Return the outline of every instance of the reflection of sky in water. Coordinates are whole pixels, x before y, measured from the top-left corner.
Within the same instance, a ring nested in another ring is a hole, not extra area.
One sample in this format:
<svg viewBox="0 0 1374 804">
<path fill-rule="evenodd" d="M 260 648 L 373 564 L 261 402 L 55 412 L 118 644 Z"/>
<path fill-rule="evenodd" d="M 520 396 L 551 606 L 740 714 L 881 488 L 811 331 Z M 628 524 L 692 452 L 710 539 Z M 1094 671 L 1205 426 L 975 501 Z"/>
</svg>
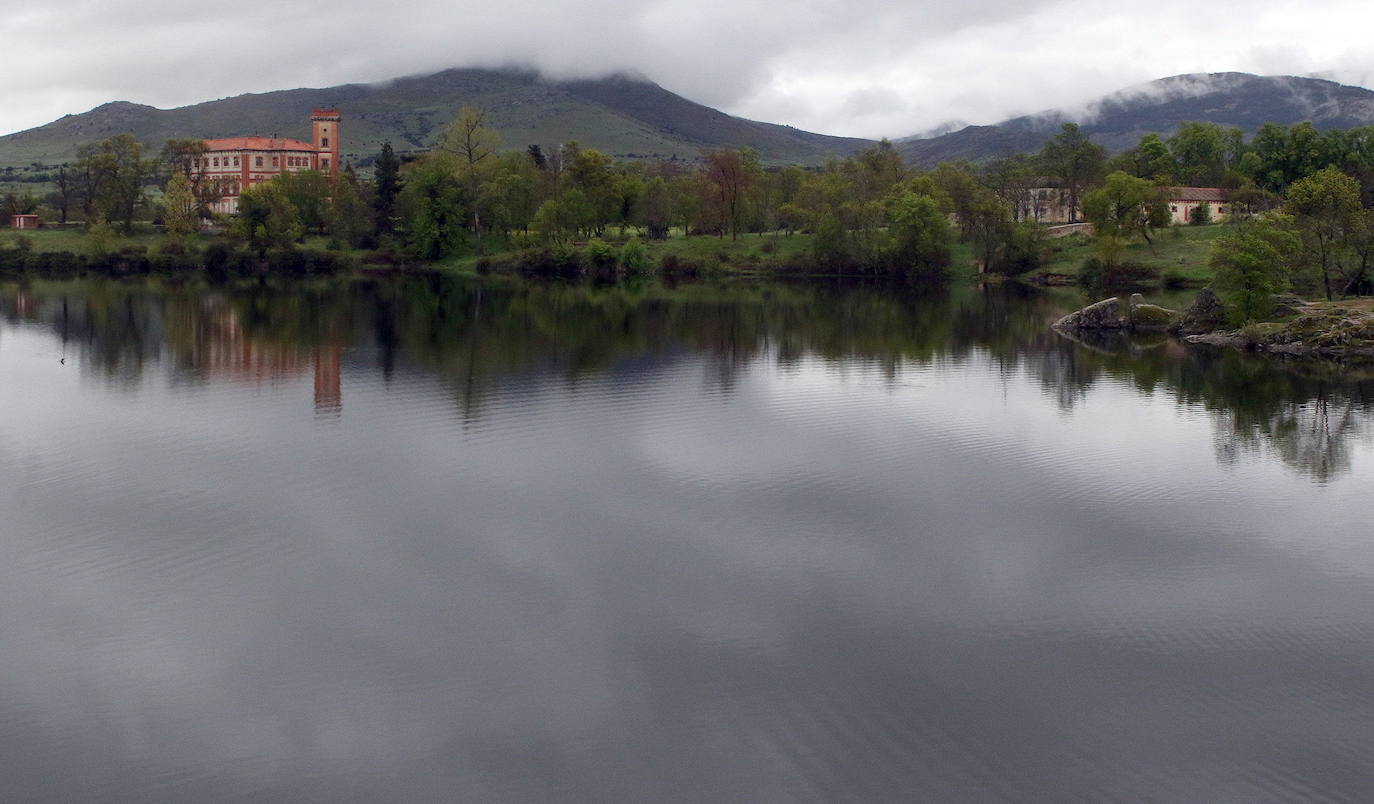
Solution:
<svg viewBox="0 0 1374 804">
<path fill-rule="evenodd" d="M 1319 484 L 1262 449 L 1233 463 L 1218 462 L 1218 414 L 1108 377 L 1089 385 L 1070 407 L 1031 365 L 1002 370 L 986 355 L 882 367 L 807 356 L 781 367 L 767 350 L 721 384 L 717 357 L 681 349 L 569 378 L 555 366 L 484 378 L 478 416 L 462 412 L 463 380 L 406 361 L 384 382 L 371 346 L 341 348 L 338 404 L 319 418 L 318 350 L 305 350 L 300 369 L 248 380 L 207 374 L 194 384 L 162 353 L 132 382 L 111 383 L 75 359 L 59 365 L 50 330 L 0 325 L 0 750 L 6 799 L 592 800 L 998 799 L 1254 800 L 1284 796 L 1358 798 L 1371 778 L 1374 562 L 1366 525 L 1371 443 L 1351 440 L 1349 469 Z"/>
</svg>

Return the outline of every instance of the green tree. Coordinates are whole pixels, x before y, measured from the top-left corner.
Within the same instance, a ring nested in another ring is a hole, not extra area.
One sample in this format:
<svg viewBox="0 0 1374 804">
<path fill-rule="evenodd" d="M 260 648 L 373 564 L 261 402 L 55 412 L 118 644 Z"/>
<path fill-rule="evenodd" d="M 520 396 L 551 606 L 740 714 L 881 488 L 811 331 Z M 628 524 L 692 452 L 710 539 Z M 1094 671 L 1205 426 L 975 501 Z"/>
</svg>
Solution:
<svg viewBox="0 0 1374 804">
<path fill-rule="evenodd" d="M 189 178 L 182 172 L 177 170 L 172 172 L 164 188 L 163 196 L 164 218 L 167 231 L 175 235 L 188 235 L 198 231 L 199 219 L 198 204 Z"/>
<path fill-rule="evenodd" d="M 285 194 L 290 203 L 296 209 L 299 223 L 306 232 L 323 233 L 328 225 L 328 213 L 331 195 L 334 190 L 334 181 L 322 172 L 314 170 L 301 170 L 283 173 L 272 180 Z"/>
<path fill-rule="evenodd" d="M 144 185 L 154 172 L 154 162 L 143 157 L 141 144 L 131 134 L 121 134 L 91 145 L 83 146 L 78 152 L 78 171 L 84 178 L 85 204 L 88 216 L 119 222 L 126 233 L 131 231 L 134 216 L 144 200 Z"/>
<path fill-rule="evenodd" d="M 231 233 L 263 256 L 270 247 L 288 248 L 303 234 L 298 212 L 291 202 L 284 186 L 278 179 L 246 187 L 239 197 L 237 216 L 232 220 Z"/>
<path fill-rule="evenodd" d="M 1301 241 L 1292 217 L 1277 215 L 1246 222 L 1214 241 L 1208 261 L 1215 273 L 1215 285 L 1230 304 L 1235 325 L 1266 320 L 1273 312 L 1273 294 L 1288 290 L 1301 252 Z"/>
<path fill-rule="evenodd" d="M 1152 245 L 1151 231 L 1168 225 L 1169 213 L 1162 192 L 1148 180 L 1132 176 L 1118 170 L 1107 177 L 1102 187 L 1088 193 L 1084 198 L 1083 204 L 1085 217 L 1092 222 L 1098 237 L 1121 241 L 1137 234 Z"/>
<path fill-rule="evenodd" d="M 377 230 L 380 234 L 394 230 L 397 198 L 401 190 L 400 160 L 395 154 L 389 141 L 383 144 L 379 155 L 374 164 L 374 175 L 375 193 L 373 197 L 373 209 Z"/>
<path fill-rule="evenodd" d="M 1207 122 L 1187 122 L 1182 125 L 1179 130 L 1168 142 L 1176 167 L 1176 179 L 1185 185 L 1214 187 L 1219 185 L 1231 164 L 1230 157 L 1235 149 L 1233 145 L 1234 138 L 1231 132 L 1219 125 Z"/>
<path fill-rule="evenodd" d="M 411 249 L 420 259 L 435 260 L 457 253 L 463 242 L 466 223 L 470 218 L 465 202 L 466 195 L 453 155 L 440 152 L 408 165 L 403 188 L 398 196 L 398 205 L 404 226 L 404 234 Z"/>
<path fill-rule="evenodd" d="M 1342 286 L 1342 254 L 1358 234 L 1362 224 L 1359 183 L 1336 168 L 1326 168 L 1293 183 L 1288 190 L 1287 210 L 1293 215 L 1302 237 L 1304 253 L 1320 272 L 1327 300 L 1333 299 L 1338 285 Z"/>
<path fill-rule="evenodd" d="M 1078 221 L 1081 209 L 1081 199 L 1086 187 L 1098 181 L 1104 173 L 1106 156 L 1103 148 L 1089 140 L 1076 123 L 1064 123 L 1059 134 L 1048 141 L 1041 151 L 1038 158 L 1045 171 L 1051 176 L 1059 180 L 1065 189 L 1070 221 Z"/>
<path fill-rule="evenodd" d="M 329 234 L 351 247 L 357 248 L 368 242 L 376 228 L 372 218 L 374 208 L 370 208 L 362 199 L 356 177 L 351 171 L 346 170 L 332 181 L 332 192 L 326 212 L 326 228 Z"/>
<path fill-rule="evenodd" d="M 488 126 L 486 112 L 470 106 L 464 106 L 445 132 L 440 142 L 439 149 L 455 157 L 460 181 L 466 193 L 465 201 L 470 215 L 478 251 L 481 252 L 481 243 L 484 200 L 480 192 L 495 170 L 497 151 L 500 145 L 500 136 Z"/>
<path fill-rule="evenodd" d="M 889 207 L 889 231 L 893 240 L 891 254 L 894 267 L 914 277 L 930 279 L 943 278 L 950 264 L 954 234 L 945 215 L 936 200 L 928 196 L 906 193 L 895 200 Z"/>
<path fill-rule="evenodd" d="M 1135 147 L 1113 158 L 1108 166 L 1111 171 L 1120 170 L 1136 177 L 1148 180 L 1155 183 L 1165 183 L 1172 182 L 1176 168 L 1173 154 L 1157 134 L 1150 133 L 1143 136 Z"/>
<path fill-rule="evenodd" d="M 972 166 L 966 162 L 946 162 L 939 165 L 929 175 L 929 179 L 939 191 L 935 193 L 928 192 L 922 193 L 940 202 L 945 198 L 949 199 L 950 208 L 959 224 L 961 236 L 966 239 L 971 236 L 976 207 L 981 197 L 981 188 L 974 174 Z"/>
</svg>

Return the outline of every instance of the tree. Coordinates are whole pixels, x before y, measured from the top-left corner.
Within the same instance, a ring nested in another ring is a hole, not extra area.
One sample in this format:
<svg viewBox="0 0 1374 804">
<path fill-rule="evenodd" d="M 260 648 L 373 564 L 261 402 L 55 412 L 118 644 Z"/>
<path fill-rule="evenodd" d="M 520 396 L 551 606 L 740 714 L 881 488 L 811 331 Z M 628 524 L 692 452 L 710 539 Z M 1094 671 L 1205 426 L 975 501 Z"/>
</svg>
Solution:
<svg viewBox="0 0 1374 804">
<path fill-rule="evenodd" d="M 1301 235 L 1305 254 L 1320 271 L 1327 300 L 1333 299 L 1342 274 L 1341 253 L 1356 236 L 1362 223 L 1359 183 L 1336 168 L 1326 168 L 1296 182 L 1289 187 L 1287 209 L 1294 217 Z"/>
<path fill-rule="evenodd" d="M 1288 290 L 1301 250 L 1301 240 L 1290 216 L 1272 216 L 1245 223 L 1214 241 L 1208 262 L 1215 272 L 1215 284 L 1231 304 L 1235 324 L 1265 320 L 1273 313 L 1273 294 Z"/>
<path fill-rule="evenodd" d="M 1105 164 L 1105 149 L 1089 140 L 1076 123 L 1064 123 L 1059 134 L 1048 141 L 1040 153 L 1039 159 L 1046 172 L 1063 183 L 1066 191 L 1070 222 L 1078 220 L 1081 196 L 1087 186 L 1102 176 Z"/>
<path fill-rule="evenodd" d="M 466 201 L 479 253 L 481 249 L 482 221 L 482 200 L 480 190 L 495 168 L 497 150 L 500 144 L 500 136 L 487 126 L 486 112 L 470 106 L 464 106 L 444 134 L 440 143 L 440 150 L 455 156 L 460 180 L 466 192 Z"/>
<path fill-rule="evenodd" d="M 1014 226 L 1010 208 L 999 196 L 989 190 L 979 187 L 970 206 L 967 229 L 980 257 L 980 268 L 982 272 L 992 271 L 998 262 L 998 256 L 1011 242 Z"/>
<path fill-rule="evenodd" d="M 159 159 L 162 170 L 169 176 L 174 173 L 180 172 L 189 180 L 192 192 L 197 202 L 197 212 L 200 218 L 208 218 L 212 215 L 211 211 L 212 205 L 223 197 L 226 189 L 220 182 L 210 179 L 200 165 L 207 151 L 205 141 L 198 139 L 183 139 L 173 138 L 165 142 Z"/>
<path fill-rule="evenodd" d="M 376 227 L 371 217 L 373 211 L 363 200 L 360 194 L 356 177 L 351 170 L 345 170 L 332 183 L 332 192 L 326 212 L 326 227 L 330 235 L 342 241 L 351 247 L 357 248 L 369 241 Z"/>
<path fill-rule="evenodd" d="M 182 171 L 173 171 L 164 188 L 163 198 L 164 216 L 167 231 L 175 235 L 188 235 L 197 231 L 199 222 L 198 205 L 190 180 Z"/>
<path fill-rule="evenodd" d="M 489 198 L 493 226 L 503 232 L 528 229 L 540 203 L 540 171 L 526 153 L 511 152 L 500 157 L 497 173 L 482 193 Z"/>
<path fill-rule="evenodd" d="M 126 233 L 132 230 L 133 217 L 143 200 L 144 182 L 153 174 L 154 162 L 143 158 L 141 144 L 131 134 L 120 134 L 100 142 L 82 147 L 78 152 L 78 172 L 83 177 L 86 212 L 93 219 L 98 216 L 108 221 L 118 221 Z"/>
<path fill-rule="evenodd" d="M 723 224 L 721 236 L 728 227 L 732 240 L 737 238 L 744 215 L 744 204 L 748 189 L 752 186 L 754 175 L 753 167 L 741 152 L 731 149 L 710 152 L 706 156 L 706 175 L 713 188 L 712 199 L 718 206 L 719 217 Z"/>
<path fill-rule="evenodd" d="M 381 233 L 393 231 L 397 197 L 401 190 L 400 162 L 389 141 L 383 143 L 380 154 L 374 164 L 374 176 L 375 194 L 373 198 L 373 208 L 377 231 Z"/>
<path fill-rule="evenodd" d="M 1107 177 L 1102 187 L 1087 194 L 1083 202 L 1085 217 L 1092 223 L 1099 237 L 1118 239 L 1139 235 L 1148 243 L 1152 244 L 1151 231 L 1168 225 L 1170 215 L 1161 191 L 1145 179 L 1134 177 L 1118 170 Z"/>
<path fill-rule="evenodd" d="M 312 170 L 300 170 L 280 174 L 273 181 L 285 194 L 289 202 L 296 210 L 299 223 L 306 232 L 324 233 L 328 220 L 328 213 L 331 196 L 334 190 L 334 181 L 320 171 Z"/>
<path fill-rule="evenodd" d="M 949 200 L 951 209 L 959 223 L 961 237 L 968 238 L 972 233 L 973 220 L 981 189 L 973 173 L 972 166 L 966 162 L 946 162 L 939 165 L 929 174 L 929 178 L 940 192 L 936 193 L 923 193 L 938 201 L 943 200 L 941 196 Z"/>
<path fill-rule="evenodd" d="M 406 237 L 411 248 L 420 259 L 435 260 L 455 253 L 461 245 L 466 220 L 470 219 L 465 202 L 466 194 L 460 180 L 455 156 L 440 152 L 408 166 L 404 186 L 397 198 Z"/>
<path fill-rule="evenodd" d="M 271 247 L 287 248 L 303 233 L 298 212 L 291 202 L 285 188 L 278 179 L 246 187 L 239 196 L 238 215 L 234 218 L 231 230 L 234 235 L 262 255 Z"/>
<path fill-rule="evenodd" d="M 894 268 L 905 271 L 910 276 L 924 278 L 938 278 L 944 275 L 950 263 L 953 233 L 945 215 L 932 197 L 906 193 L 899 197 L 889 208 L 889 230 L 893 240 L 891 255 Z"/>
<path fill-rule="evenodd" d="M 672 199 L 668 184 L 662 176 L 650 179 L 645 186 L 638 210 L 640 223 L 644 226 L 650 239 L 666 239 L 672 220 Z"/>
<path fill-rule="evenodd" d="M 1192 186 L 1219 186 L 1231 163 L 1230 157 L 1235 149 L 1233 145 L 1235 138 L 1232 132 L 1215 123 L 1203 122 L 1189 122 L 1183 124 L 1175 135 L 1168 141 L 1177 169 L 1176 178 L 1182 183 Z"/>
<path fill-rule="evenodd" d="M 1157 134 L 1150 133 L 1143 136 L 1135 147 L 1113 158 L 1109 166 L 1112 170 L 1120 170 L 1136 177 L 1148 180 L 1155 183 L 1171 183 L 1176 169 L 1174 158 L 1169 149 Z"/>
<path fill-rule="evenodd" d="M 70 209 L 77 201 L 79 189 L 77 175 L 68 165 L 62 164 L 53 176 L 54 191 L 48 195 L 48 204 L 59 212 L 61 224 L 67 224 Z"/>
</svg>

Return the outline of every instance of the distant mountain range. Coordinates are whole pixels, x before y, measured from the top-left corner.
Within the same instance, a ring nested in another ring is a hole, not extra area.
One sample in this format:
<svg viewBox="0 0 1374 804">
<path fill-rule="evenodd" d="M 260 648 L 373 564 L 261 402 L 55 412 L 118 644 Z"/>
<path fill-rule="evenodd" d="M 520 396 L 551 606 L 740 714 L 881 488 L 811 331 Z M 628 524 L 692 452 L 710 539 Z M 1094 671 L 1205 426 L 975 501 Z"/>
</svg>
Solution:
<svg viewBox="0 0 1374 804">
<path fill-rule="evenodd" d="M 1292 124 L 1308 120 L 1321 129 L 1374 125 L 1374 91 L 1322 79 L 1287 76 L 1260 76 L 1242 73 L 1214 73 L 1173 76 L 1116 92 L 1076 110 L 1055 110 L 1014 118 L 991 126 L 970 126 L 938 136 L 906 138 L 897 142 L 899 151 L 912 166 L 929 167 L 947 160 L 966 159 L 978 162 L 1024 152 L 1035 152 L 1068 121 L 1078 122 L 1085 133 L 1114 153 L 1134 146 L 1144 134 L 1154 132 L 1168 137 L 1183 122 L 1204 121 L 1237 127 L 1250 134 L 1266 123 Z"/>
<path fill-rule="evenodd" d="M 695 158 L 707 150 L 728 147 L 757 149 L 767 163 L 816 165 L 830 156 L 846 156 L 873 144 L 870 140 L 829 136 L 736 117 L 680 97 L 647 80 L 626 75 L 594 80 L 554 81 L 527 71 L 456 69 L 383 83 L 249 94 L 168 110 L 119 101 L 0 139 L 0 167 L 71 161 L 80 145 L 129 131 L 155 150 L 171 137 L 220 137 L 255 133 L 308 139 L 310 108 L 335 105 L 343 109 L 344 157 L 359 161 L 375 154 L 386 140 L 400 151 L 428 149 L 463 104 L 485 108 L 507 147 L 552 146 L 572 139 L 622 158 Z M 1321 129 L 1374 125 L 1374 91 L 1317 78 L 1217 73 L 1175 76 L 1126 89 L 1073 110 L 1053 110 L 986 126 L 940 127 L 926 134 L 897 140 L 897 148 L 912 166 L 929 167 L 952 158 L 984 161 L 1016 153 L 1038 151 L 1065 121 L 1077 121 L 1091 137 L 1113 151 L 1130 148 L 1148 131 L 1168 136 L 1184 121 L 1203 120 L 1253 131 L 1266 122 L 1288 124 L 1310 120 Z"/>
<path fill-rule="evenodd" d="M 869 140 L 828 136 L 735 117 L 675 95 L 650 81 L 623 76 L 595 80 L 551 81 L 534 73 L 505 70 L 454 69 L 375 85 L 353 84 L 321 89 L 299 89 L 244 95 L 168 110 L 125 102 L 108 103 L 83 114 L 69 115 L 42 126 L 0 138 L 0 165 L 55 164 L 73 159 L 79 146 L 127 131 L 155 149 L 171 137 L 207 138 L 257 134 L 309 139 L 310 108 L 336 106 L 342 110 L 343 156 L 355 159 L 373 156 L 387 140 L 399 151 L 429 148 L 464 104 L 488 110 L 491 125 L 501 133 L 505 147 L 524 148 L 531 143 L 548 148 L 570 140 L 626 158 L 642 157 L 694 159 L 707 149 L 753 147 L 772 163 L 820 164 L 828 155 L 845 156 L 872 144 Z"/>
</svg>

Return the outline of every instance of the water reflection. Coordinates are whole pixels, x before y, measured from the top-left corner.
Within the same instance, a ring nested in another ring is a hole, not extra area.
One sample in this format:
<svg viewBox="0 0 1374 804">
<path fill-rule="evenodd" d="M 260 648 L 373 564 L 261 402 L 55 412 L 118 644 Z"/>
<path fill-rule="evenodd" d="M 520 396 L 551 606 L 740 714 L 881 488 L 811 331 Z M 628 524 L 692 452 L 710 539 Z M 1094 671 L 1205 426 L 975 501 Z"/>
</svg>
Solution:
<svg viewBox="0 0 1374 804">
<path fill-rule="evenodd" d="M 1183 406 L 1200 405 L 1214 414 L 1218 460 L 1228 464 L 1266 448 L 1293 469 L 1323 482 L 1350 470 L 1350 443 L 1366 436 L 1374 400 L 1372 374 L 1183 345 L 1165 336 L 1105 336 L 1071 340 L 1049 331 L 1046 323 L 1083 300 L 1074 294 L 993 287 L 930 291 L 859 284 L 658 283 L 649 281 L 611 286 L 471 280 L 433 273 L 419 277 L 276 287 L 268 285 L 224 289 L 101 282 L 7 286 L 0 295 L 0 313 L 8 323 L 45 326 L 59 339 L 61 354 L 80 355 L 82 370 L 114 385 L 137 386 L 165 357 L 175 383 L 281 383 L 312 376 L 316 411 L 328 417 L 342 411 L 345 350 L 357 370 L 370 364 L 389 381 L 403 361 L 443 379 L 466 420 L 480 419 L 490 383 L 531 371 L 557 371 L 567 383 L 648 357 L 685 350 L 710 357 L 709 385 L 728 394 L 741 370 L 765 356 L 786 369 L 814 356 L 834 365 L 856 363 L 875 368 L 895 383 L 903 366 L 966 362 L 975 355 L 991 360 L 1002 373 L 1030 371 L 1064 411 L 1074 410 L 1102 382 L 1125 383 L 1145 396 L 1163 390 Z"/>
<path fill-rule="evenodd" d="M 865 285 L 641 284 L 616 288 L 430 278 L 222 289 L 109 284 L 0 286 L 0 800 L 27 801 L 833 801 L 1138 801 L 1365 800 L 1372 777 L 1374 549 L 1365 535 L 1369 406 L 1365 379 L 1159 340 L 1072 343 L 1044 326 L 1076 298 L 992 288 L 931 293 Z"/>
</svg>

